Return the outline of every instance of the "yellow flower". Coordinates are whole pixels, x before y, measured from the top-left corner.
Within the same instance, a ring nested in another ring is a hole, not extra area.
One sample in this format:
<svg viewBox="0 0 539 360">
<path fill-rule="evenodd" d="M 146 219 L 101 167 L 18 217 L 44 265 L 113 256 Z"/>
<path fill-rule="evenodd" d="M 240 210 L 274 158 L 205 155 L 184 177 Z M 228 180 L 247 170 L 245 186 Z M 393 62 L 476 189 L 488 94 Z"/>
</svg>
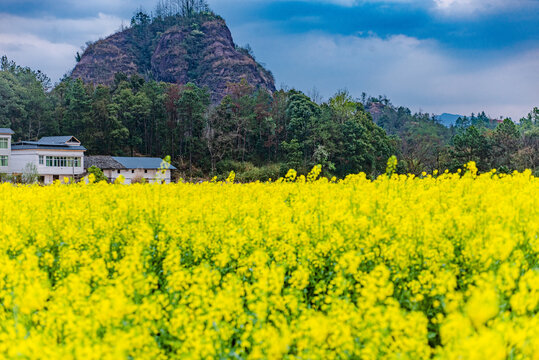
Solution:
<svg viewBox="0 0 539 360">
<path fill-rule="evenodd" d="M 0 185 L 0 358 L 91 359 L 206 359 L 219 358 L 278 359 L 285 358 L 326 359 L 539 359 L 539 272 L 537 268 L 539 221 L 539 180 L 528 171 L 499 176 L 491 172 L 478 175 L 474 163 L 467 164 L 465 174 L 399 175 L 392 171 L 371 181 L 365 173 L 348 175 L 344 180 L 320 178 L 320 166 L 304 177 L 291 170 L 286 177 L 267 183 L 236 184 L 233 172 L 226 181 L 145 186 L 123 186 L 96 182 L 92 174 L 79 184 L 42 187 Z"/>
</svg>

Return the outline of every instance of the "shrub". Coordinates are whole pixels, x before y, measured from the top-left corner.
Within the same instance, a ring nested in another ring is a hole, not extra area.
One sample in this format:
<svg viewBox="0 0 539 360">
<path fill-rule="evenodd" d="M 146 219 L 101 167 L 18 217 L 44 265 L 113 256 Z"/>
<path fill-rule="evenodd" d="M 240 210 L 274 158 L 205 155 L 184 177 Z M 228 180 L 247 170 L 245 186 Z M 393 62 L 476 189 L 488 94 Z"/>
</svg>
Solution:
<svg viewBox="0 0 539 360">
<path fill-rule="evenodd" d="M 137 175 L 131 179 L 131 184 L 146 184 L 147 181 L 146 180 L 142 175 Z"/>
<path fill-rule="evenodd" d="M 95 182 L 99 182 L 104 181 L 108 182 L 109 180 L 104 174 L 102 170 L 99 168 L 95 166 L 92 166 L 87 169 L 87 173 L 89 174 L 93 174 L 95 178 Z"/>
<path fill-rule="evenodd" d="M 24 168 L 23 171 L 21 178 L 21 183 L 24 184 L 34 184 L 38 182 L 39 178 L 37 167 L 34 163 L 27 163 Z"/>
</svg>

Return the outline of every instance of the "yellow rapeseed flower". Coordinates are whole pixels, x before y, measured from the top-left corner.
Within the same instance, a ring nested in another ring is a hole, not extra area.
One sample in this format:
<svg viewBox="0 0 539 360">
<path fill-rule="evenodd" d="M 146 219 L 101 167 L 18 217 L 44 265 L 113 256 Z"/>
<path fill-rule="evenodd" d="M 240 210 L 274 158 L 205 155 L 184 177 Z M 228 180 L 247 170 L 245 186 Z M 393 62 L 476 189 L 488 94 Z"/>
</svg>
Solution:
<svg viewBox="0 0 539 360">
<path fill-rule="evenodd" d="M 96 182 L 92 174 L 79 184 L 56 184 L 49 187 L 0 185 L 0 358 L 71 359 L 216 359 L 220 358 L 267 359 L 539 359 L 539 180 L 528 171 L 501 176 L 493 171 L 479 175 L 474 162 L 455 174 L 446 172 L 420 176 L 395 174 L 396 158 L 389 161 L 387 173 L 372 181 L 364 174 L 353 174 L 342 180 L 320 178 L 321 168 L 317 166 L 305 177 L 290 169 L 286 177 L 267 183 L 235 184 L 234 172 L 223 182 L 121 186 Z"/>
</svg>

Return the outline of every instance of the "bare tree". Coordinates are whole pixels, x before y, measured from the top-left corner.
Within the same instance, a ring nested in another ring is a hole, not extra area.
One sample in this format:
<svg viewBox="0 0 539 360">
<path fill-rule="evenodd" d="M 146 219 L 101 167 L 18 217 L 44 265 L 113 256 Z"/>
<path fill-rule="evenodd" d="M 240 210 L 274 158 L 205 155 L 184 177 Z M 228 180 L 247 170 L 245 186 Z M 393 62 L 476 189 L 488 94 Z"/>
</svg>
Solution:
<svg viewBox="0 0 539 360">
<path fill-rule="evenodd" d="M 209 7 L 206 0 L 159 0 L 156 6 L 155 12 L 157 18 L 171 16 L 177 16 L 188 17 L 198 13 L 205 12 L 209 11 Z"/>
</svg>

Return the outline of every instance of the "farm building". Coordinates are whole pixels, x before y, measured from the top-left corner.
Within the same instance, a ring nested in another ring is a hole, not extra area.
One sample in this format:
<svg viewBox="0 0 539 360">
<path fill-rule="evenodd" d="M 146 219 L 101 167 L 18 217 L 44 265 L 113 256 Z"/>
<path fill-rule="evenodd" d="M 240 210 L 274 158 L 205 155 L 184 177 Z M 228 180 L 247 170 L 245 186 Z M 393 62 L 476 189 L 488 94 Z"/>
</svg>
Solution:
<svg viewBox="0 0 539 360">
<path fill-rule="evenodd" d="M 72 136 L 56 136 L 54 137 L 44 137 L 36 141 L 22 141 L 11 144 L 11 137 L 8 138 L 8 147 L 9 151 L 7 171 L 4 172 L 17 176 L 21 175 L 28 170 L 28 164 L 34 164 L 40 182 L 46 184 L 51 184 L 54 180 L 58 180 L 64 177 L 79 177 L 84 171 L 84 153 L 86 150 L 76 138 Z M 0 135 L 5 139 L 6 135 Z M 6 140 L 0 140 L 1 143 Z"/>
<path fill-rule="evenodd" d="M 6 128 L 0 128 L 0 174 L 8 174 L 16 176 L 20 176 L 29 169 L 29 163 L 37 172 L 39 181 L 44 184 L 50 184 L 65 177 L 72 178 L 79 178 L 86 173 L 86 169 L 94 165 L 102 169 L 110 181 L 114 181 L 122 174 L 127 184 L 144 179 L 148 182 L 161 181 L 169 183 L 171 179 L 171 170 L 176 169 L 170 165 L 165 169 L 161 169 L 164 164 L 160 158 L 133 157 L 85 156 L 86 149 L 75 136 L 64 136 L 44 137 L 36 141 L 23 141 L 12 143 L 13 130 Z"/>
<path fill-rule="evenodd" d="M 103 170 L 105 176 L 112 182 L 116 180 L 121 174 L 125 179 L 125 183 L 129 184 L 133 182 L 140 182 L 143 178 L 146 182 L 163 181 L 170 184 L 171 179 L 171 170 L 177 169 L 173 166 L 164 164 L 162 159 L 158 158 L 136 157 L 92 156 L 87 156 L 85 162 L 86 170 L 93 165 Z"/>
</svg>

